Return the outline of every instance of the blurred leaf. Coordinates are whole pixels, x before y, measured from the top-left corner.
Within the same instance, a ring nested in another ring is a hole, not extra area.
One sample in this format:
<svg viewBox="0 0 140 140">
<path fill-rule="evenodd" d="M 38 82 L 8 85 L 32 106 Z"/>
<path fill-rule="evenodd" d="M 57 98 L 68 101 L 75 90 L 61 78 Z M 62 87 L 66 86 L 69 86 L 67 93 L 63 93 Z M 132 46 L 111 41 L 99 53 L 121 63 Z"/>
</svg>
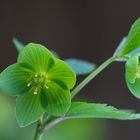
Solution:
<svg viewBox="0 0 140 140">
<path fill-rule="evenodd" d="M 0 93 L 0 140 L 31 140 L 34 136 L 35 129 L 35 125 L 33 126 L 28 127 L 20 129 L 16 121 L 15 117 L 14 108 L 15 110 L 14 98 L 12 98 L 3 94 L 4 93 Z"/>
<path fill-rule="evenodd" d="M 13 38 L 13 43 L 15 47 L 18 51 L 19 52 L 26 46 L 20 41 L 16 38 Z M 50 50 L 53 55 L 57 58 L 60 58 L 58 54 L 58 52 L 57 54 L 54 50 Z"/>
<path fill-rule="evenodd" d="M 25 45 L 16 38 L 13 38 L 13 43 L 15 47 L 18 51 L 19 52 L 23 49 Z"/>
<path fill-rule="evenodd" d="M 117 56 L 118 52 L 122 49 L 123 49 L 125 42 L 126 44 L 127 38 L 128 37 L 124 37 L 121 41 L 114 53 L 113 56 Z M 123 57 L 118 57 L 120 58 L 116 58 L 116 61 L 122 62 L 127 61 L 127 58 Z"/>
<path fill-rule="evenodd" d="M 12 103 L 12 102 L 9 97 L 8 99 L 8 96 L 6 96 L 0 92 L 0 113 L 1 111 L 0 116 L 0 124 L 1 128 L 0 129 L 2 131 L 1 129 L 3 128 L 3 130 L 5 130 L 4 126 L 5 124 L 9 125 L 7 123 L 9 122 L 7 120 L 11 119 L 11 117 L 13 114 L 12 107 L 10 103 Z"/>
<path fill-rule="evenodd" d="M 95 68 L 96 67 L 95 64 L 89 62 L 84 60 L 76 59 L 72 58 L 70 59 L 66 59 L 65 62 L 74 70 L 77 75 L 80 75 L 87 74 L 93 71 Z"/>
<path fill-rule="evenodd" d="M 50 50 L 54 57 L 59 58 L 60 58 L 58 54 L 58 53 L 53 50 Z"/>
<path fill-rule="evenodd" d="M 140 18 L 138 18 L 134 23 L 131 28 L 128 35 L 127 39 L 126 39 L 124 44 L 122 46 L 121 49 L 120 48 L 116 55 L 118 56 L 122 56 L 126 55 L 130 53 L 136 49 L 140 47 Z M 123 46 L 124 45 L 124 48 Z"/>
<path fill-rule="evenodd" d="M 140 114 L 135 114 L 131 112 L 133 111 L 127 111 L 119 110 L 111 106 L 107 106 L 106 104 L 98 104 L 92 103 L 78 102 L 74 102 L 76 103 L 72 103 L 70 110 L 67 112 L 66 117 L 67 118 L 103 118 L 114 119 L 125 120 L 129 120 L 140 119 Z"/>
<path fill-rule="evenodd" d="M 71 120 L 68 120 L 61 123 L 57 125 L 50 129 L 49 130 L 44 136 L 42 139 L 43 140 L 76 140 L 102 140 L 106 138 L 107 128 L 106 124 L 104 120 L 86 119 L 75 119 Z"/>
</svg>

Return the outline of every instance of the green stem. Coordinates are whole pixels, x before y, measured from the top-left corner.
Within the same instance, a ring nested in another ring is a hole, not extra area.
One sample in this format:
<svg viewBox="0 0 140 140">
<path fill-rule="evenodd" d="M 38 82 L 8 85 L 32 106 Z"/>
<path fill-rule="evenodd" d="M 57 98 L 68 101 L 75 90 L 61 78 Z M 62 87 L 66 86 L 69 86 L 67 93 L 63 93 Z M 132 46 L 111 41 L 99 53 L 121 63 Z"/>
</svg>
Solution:
<svg viewBox="0 0 140 140">
<path fill-rule="evenodd" d="M 43 135 L 44 128 L 42 123 L 38 122 L 35 134 L 34 140 L 41 140 L 41 139 Z"/>
<path fill-rule="evenodd" d="M 84 87 L 97 75 L 104 69 L 113 62 L 116 58 L 117 57 L 112 57 L 107 60 L 102 64 L 94 71 L 81 82 L 71 93 L 72 98 Z"/>
<path fill-rule="evenodd" d="M 38 132 L 37 130 L 36 136 L 35 134 L 34 140 L 41 140 L 43 134 Z"/>
</svg>

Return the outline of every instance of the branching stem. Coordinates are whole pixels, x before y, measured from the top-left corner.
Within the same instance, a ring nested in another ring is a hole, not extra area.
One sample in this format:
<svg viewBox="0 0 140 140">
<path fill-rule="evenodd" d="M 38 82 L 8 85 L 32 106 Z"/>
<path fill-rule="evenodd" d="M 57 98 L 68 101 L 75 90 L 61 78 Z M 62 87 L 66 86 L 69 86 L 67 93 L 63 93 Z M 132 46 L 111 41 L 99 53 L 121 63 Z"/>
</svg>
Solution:
<svg viewBox="0 0 140 140">
<path fill-rule="evenodd" d="M 96 76 L 104 69 L 113 62 L 116 58 L 117 57 L 112 57 L 107 60 L 102 64 L 94 71 L 90 74 L 76 87 L 71 93 L 72 98 L 78 93 L 79 93 L 80 90 L 84 87 Z"/>
</svg>

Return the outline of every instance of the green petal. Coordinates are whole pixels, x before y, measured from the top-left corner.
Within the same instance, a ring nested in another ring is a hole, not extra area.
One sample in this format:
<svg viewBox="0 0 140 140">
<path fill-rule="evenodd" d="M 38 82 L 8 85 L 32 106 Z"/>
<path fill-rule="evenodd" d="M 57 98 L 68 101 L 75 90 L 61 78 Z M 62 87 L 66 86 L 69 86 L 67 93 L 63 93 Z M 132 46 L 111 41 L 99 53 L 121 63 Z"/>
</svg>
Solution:
<svg viewBox="0 0 140 140">
<path fill-rule="evenodd" d="M 138 77 L 135 81 L 135 83 L 130 83 L 127 81 L 126 80 L 127 84 L 127 85 L 132 94 L 136 97 L 140 99 L 140 77 L 138 80 Z"/>
<path fill-rule="evenodd" d="M 31 73 L 32 72 L 27 69 L 26 69 L 18 64 L 14 64 L 10 66 L 5 69 L 0 75 L 0 89 L 5 93 L 9 95 L 14 96 L 19 94 L 26 93 L 28 89 L 27 84 L 27 80 Z"/>
<path fill-rule="evenodd" d="M 34 95 L 32 91 L 30 89 L 30 92 L 19 96 L 18 97 L 16 101 L 16 117 L 18 122 L 21 127 L 24 127 L 28 125 L 37 121 L 42 116 L 45 111 L 42 107 L 40 103 L 40 94 Z"/>
<path fill-rule="evenodd" d="M 132 52 L 140 47 L 140 38 L 139 40 L 140 36 L 140 18 L 139 18 L 132 24 L 134 25 L 132 25 L 127 38 L 124 44 L 122 45 L 125 46 L 121 48 L 117 53 L 118 56 L 123 56 L 128 54 Z"/>
<path fill-rule="evenodd" d="M 140 98 L 140 78 L 139 74 L 140 76 L 139 72 L 140 70 L 139 66 L 140 68 L 139 64 L 139 60 L 140 54 L 137 54 L 133 56 L 129 58 L 129 59 L 126 64 L 126 74 L 125 76 L 127 85 L 132 94 L 138 98 Z"/>
<path fill-rule="evenodd" d="M 54 58 L 53 56 L 48 49 L 43 46 L 39 44 L 30 43 L 24 47 L 20 53 L 18 59 L 18 63 L 23 63 L 29 65 L 33 70 L 38 71 L 47 71 L 54 63 Z"/>
<path fill-rule="evenodd" d="M 64 62 L 64 61 L 57 59 L 56 58 L 56 62 L 55 65 L 50 69 L 51 70 L 47 72 L 49 79 L 54 81 L 58 84 L 64 83 L 66 86 L 67 87 L 70 89 L 73 88 L 74 84 L 75 85 L 76 80 L 76 76 L 73 70 L 65 63 Z"/>
<path fill-rule="evenodd" d="M 139 55 L 138 54 L 133 56 L 126 62 L 126 81 L 131 82 L 129 83 L 134 83 L 136 79 L 136 75 L 139 61 Z"/>
<path fill-rule="evenodd" d="M 41 101 L 42 105 L 46 110 L 49 113 L 54 116 L 62 116 L 66 113 L 69 108 L 71 104 L 71 97 L 69 91 L 66 89 L 62 88 L 55 83 L 56 82 L 51 82 L 48 86 L 48 87 L 42 90 L 41 95 Z"/>
</svg>

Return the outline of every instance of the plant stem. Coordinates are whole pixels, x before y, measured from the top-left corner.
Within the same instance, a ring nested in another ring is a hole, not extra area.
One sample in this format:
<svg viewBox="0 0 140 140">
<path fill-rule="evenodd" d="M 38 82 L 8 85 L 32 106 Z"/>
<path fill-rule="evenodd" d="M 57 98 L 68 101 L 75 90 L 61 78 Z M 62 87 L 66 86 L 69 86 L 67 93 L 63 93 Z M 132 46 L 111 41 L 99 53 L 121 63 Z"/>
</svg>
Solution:
<svg viewBox="0 0 140 140">
<path fill-rule="evenodd" d="M 97 75 L 104 69 L 113 62 L 116 58 L 117 57 L 112 57 L 108 59 L 102 64 L 94 71 L 90 74 L 76 87 L 71 93 L 72 98 L 84 87 Z"/>
<path fill-rule="evenodd" d="M 39 122 L 38 122 L 35 134 L 34 140 L 41 140 L 43 133 L 44 127 L 43 129 L 43 124 Z"/>
<path fill-rule="evenodd" d="M 51 128 L 57 124 L 67 119 L 68 118 L 62 117 L 58 118 L 57 118 L 50 122 L 45 124 L 44 131 L 46 132 Z"/>
<path fill-rule="evenodd" d="M 43 134 L 38 132 L 37 130 L 34 138 L 34 140 L 41 140 Z"/>
</svg>

